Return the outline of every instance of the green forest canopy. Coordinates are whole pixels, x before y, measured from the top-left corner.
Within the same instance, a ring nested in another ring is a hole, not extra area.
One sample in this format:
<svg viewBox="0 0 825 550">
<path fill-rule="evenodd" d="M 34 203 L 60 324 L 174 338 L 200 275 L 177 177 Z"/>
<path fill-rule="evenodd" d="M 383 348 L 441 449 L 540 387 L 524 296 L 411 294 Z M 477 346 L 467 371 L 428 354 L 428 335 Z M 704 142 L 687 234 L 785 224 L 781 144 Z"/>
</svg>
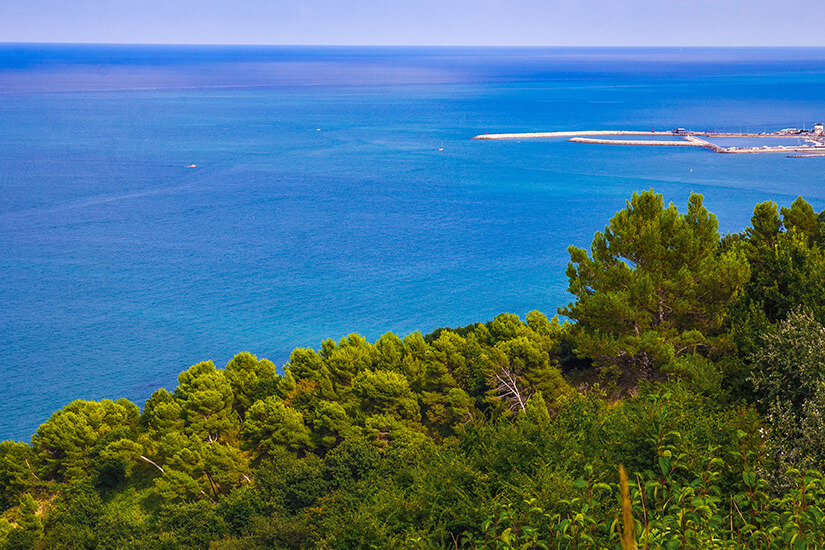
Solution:
<svg viewBox="0 0 825 550">
<path fill-rule="evenodd" d="M 820 548 L 825 546 L 825 487 L 820 469 L 825 456 L 825 217 L 801 198 L 780 209 L 773 201 L 756 205 L 750 226 L 741 233 L 720 237 L 716 219 L 694 193 L 684 214 L 651 190 L 633 195 L 586 250 L 571 246 L 567 274 L 573 302 L 559 309 L 569 323 L 533 310 L 524 319 L 505 313 L 485 323 L 401 337 L 388 332 L 372 344 L 357 334 L 323 342 L 319 350 L 295 348 L 283 369 L 244 351 L 220 369 L 207 360 L 180 373 L 175 391 L 157 390 L 141 409 L 126 400 L 73 401 L 40 426 L 30 443 L 0 442 L 0 548 L 602 548 Z M 631 472 L 625 484 L 619 483 L 619 465 Z"/>
</svg>

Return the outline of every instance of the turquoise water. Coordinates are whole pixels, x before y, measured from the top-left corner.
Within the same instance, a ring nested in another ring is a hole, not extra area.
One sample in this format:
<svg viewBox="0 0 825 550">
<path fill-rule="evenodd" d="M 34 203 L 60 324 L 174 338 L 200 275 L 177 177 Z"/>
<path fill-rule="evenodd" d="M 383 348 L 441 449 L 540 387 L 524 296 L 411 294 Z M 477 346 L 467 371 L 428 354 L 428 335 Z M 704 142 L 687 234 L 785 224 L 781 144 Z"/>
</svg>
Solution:
<svg viewBox="0 0 825 550">
<path fill-rule="evenodd" d="M 781 155 L 720 155 L 698 148 L 651 148 L 574 144 L 564 140 L 472 141 L 474 134 L 517 131 L 674 128 L 736 130 L 745 125 L 777 129 L 825 120 L 825 50 L 218 48 L 0 45 L 0 370 L 0 437 L 26 440 L 51 413 L 73 399 L 128 398 L 140 404 L 158 387 L 175 387 L 177 372 L 208 358 L 220 366 L 244 349 L 282 365 L 294 347 L 318 347 L 323 339 L 358 332 L 372 340 L 388 330 L 401 334 L 486 320 L 502 312 L 553 311 L 569 301 L 564 273 L 569 245 L 587 246 L 634 190 L 653 188 L 682 207 L 691 191 L 701 192 L 726 233 L 743 229 L 756 202 L 771 199 L 787 205 L 800 193 L 819 210 L 825 208 L 824 159 L 788 159 Z"/>
</svg>

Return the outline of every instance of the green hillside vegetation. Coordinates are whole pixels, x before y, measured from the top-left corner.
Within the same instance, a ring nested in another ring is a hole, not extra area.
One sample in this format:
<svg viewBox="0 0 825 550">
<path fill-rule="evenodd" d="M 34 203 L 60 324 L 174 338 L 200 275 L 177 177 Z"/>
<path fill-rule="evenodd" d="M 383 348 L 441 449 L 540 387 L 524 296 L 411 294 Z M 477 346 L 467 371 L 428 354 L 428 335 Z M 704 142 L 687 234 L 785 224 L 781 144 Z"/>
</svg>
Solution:
<svg viewBox="0 0 825 550">
<path fill-rule="evenodd" d="M 597 549 L 812 549 L 825 547 L 825 218 L 800 197 L 786 208 L 769 201 L 755 206 L 751 228 L 721 238 L 716 219 L 693 194 L 683 214 L 652 191 L 634 194 L 587 250 L 571 247 L 567 274 L 573 301 L 558 310 L 569 322 L 532 310 L 524 319 L 504 313 L 485 323 L 400 336 L 388 332 L 372 344 L 357 334 L 322 342 L 319 349 L 295 349 L 283 369 L 244 351 L 220 369 L 208 360 L 181 372 L 175 390 L 158 389 L 141 408 L 127 400 L 73 401 L 40 426 L 29 443 L 0 442 L 0 550 L 23 549 L 391 549 Z"/>
</svg>

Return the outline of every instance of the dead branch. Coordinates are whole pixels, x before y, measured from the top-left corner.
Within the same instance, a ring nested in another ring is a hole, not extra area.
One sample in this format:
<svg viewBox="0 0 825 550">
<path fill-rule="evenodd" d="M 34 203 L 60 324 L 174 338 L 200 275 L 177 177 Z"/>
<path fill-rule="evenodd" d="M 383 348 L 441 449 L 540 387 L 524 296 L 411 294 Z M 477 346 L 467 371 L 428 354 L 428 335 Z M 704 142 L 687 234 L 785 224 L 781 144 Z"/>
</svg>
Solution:
<svg viewBox="0 0 825 550">
<path fill-rule="evenodd" d="M 163 474 L 165 474 L 165 470 L 159 465 L 150 459 L 142 455 L 139 458 L 149 463 L 155 467 Z"/>
<path fill-rule="evenodd" d="M 529 397 L 520 389 L 518 383 L 516 375 L 511 371 L 505 367 L 501 367 L 498 373 L 493 375 L 493 379 L 496 384 L 496 390 L 498 393 L 498 397 L 510 403 L 510 409 L 514 411 L 519 410 L 524 411 L 526 402 Z"/>
<path fill-rule="evenodd" d="M 39 478 L 35 473 L 33 469 L 28 460 L 29 459 L 24 459 L 25 462 L 28 467 L 30 472 L 34 478 L 39 480 Z"/>
</svg>

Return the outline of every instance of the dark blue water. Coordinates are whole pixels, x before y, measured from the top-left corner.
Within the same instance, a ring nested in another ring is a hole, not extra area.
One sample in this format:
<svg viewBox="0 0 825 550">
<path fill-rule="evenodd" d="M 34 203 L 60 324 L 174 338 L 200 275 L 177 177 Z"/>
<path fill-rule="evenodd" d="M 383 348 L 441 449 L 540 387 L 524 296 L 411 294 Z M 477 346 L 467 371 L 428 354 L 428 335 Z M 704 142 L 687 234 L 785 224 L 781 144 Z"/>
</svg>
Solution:
<svg viewBox="0 0 825 550">
<path fill-rule="evenodd" d="M 140 404 L 159 386 L 174 387 L 178 371 L 207 358 L 220 366 L 244 349 L 282 364 L 294 347 L 318 347 L 322 339 L 358 332 L 372 340 L 388 330 L 401 334 L 486 320 L 501 312 L 553 311 L 569 301 L 564 273 L 567 245 L 586 246 L 634 190 L 653 188 L 682 207 L 691 191 L 701 192 L 726 233 L 744 228 L 755 203 L 769 199 L 788 205 L 800 193 L 819 210 L 825 208 L 824 159 L 789 159 L 782 155 L 717 155 L 703 149 L 626 147 L 574 144 L 565 140 L 471 141 L 472 136 L 487 132 L 630 128 L 738 130 L 742 126 L 777 129 L 825 120 L 825 50 L 453 49 L 152 47 L 0 45 L 0 434 L 0 438 L 26 439 L 49 414 L 73 399 L 128 398 Z"/>
</svg>

